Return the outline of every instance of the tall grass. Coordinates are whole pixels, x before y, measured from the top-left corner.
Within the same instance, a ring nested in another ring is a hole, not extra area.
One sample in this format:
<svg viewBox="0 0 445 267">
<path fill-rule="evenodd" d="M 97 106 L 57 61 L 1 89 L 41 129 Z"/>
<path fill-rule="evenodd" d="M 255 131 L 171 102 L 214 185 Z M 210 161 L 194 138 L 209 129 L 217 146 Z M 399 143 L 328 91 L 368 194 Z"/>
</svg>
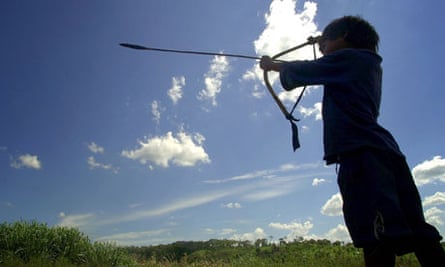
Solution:
<svg viewBox="0 0 445 267">
<path fill-rule="evenodd" d="M 0 224 L 0 265 L 3 266 L 137 266 L 136 262 L 122 249 L 110 243 L 91 242 L 88 237 L 76 229 L 64 227 L 49 227 L 45 224 L 39 223 L 34 221 L 30 222 L 21 221 L 13 223 L 4 223 Z"/>
</svg>

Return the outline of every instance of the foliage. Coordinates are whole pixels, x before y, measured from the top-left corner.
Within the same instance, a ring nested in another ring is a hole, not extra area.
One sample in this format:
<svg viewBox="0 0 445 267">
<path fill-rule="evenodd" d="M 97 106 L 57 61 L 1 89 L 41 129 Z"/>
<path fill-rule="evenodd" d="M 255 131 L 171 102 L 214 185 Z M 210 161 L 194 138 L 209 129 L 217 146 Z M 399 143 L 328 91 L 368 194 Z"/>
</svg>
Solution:
<svg viewBox="0 0 445 267">
<path fill-rule="evenodd" d="M 50 266 L 54 267 L 89 266 L 102 266 L 183 267 L 187 266 L 198 267 L 251 267 L 274 267 L 301 266 L 308 267 L 342 266 L 354 267 L 363 266 L 363 259 L 362 252 L 351 245 L 338 242 L 333 243 L 327 240 L 305 240 L 298 238 L 291 242 L 285 242 L 283 238 L 279 243 L 271 243 L 264 239 L 260 239 L 252 243 L 248 241 L 222 240 L 213 239 L 206 241 L 179 241 L 172 244 L 140 247 L 121 247 L 108 243 L 90 242 L 89 238 L 76 229 L 63 227 L 49 227 L 45 224 L 23 221 L 10 224 L 6 223 L 0 224 L 0 266 Z M 413 253 L 397 258 L 397 267 L 420 267 Z"/>
<path fill-rule="evenodd" d="M 51 266 L 136 266 L 135 261 L 122 249 L 108 243 L 91 242 L 86 236 L 77 229 L 64 227 L 55 227 L 51 228 L 44 224 L 34 222 L 27 222 L 21 221 L 10 224 L 6 223 L 0 224 L 0 264 L 4 266 L 46 266 L 42 263 L 51 263 Z"/>
</svg>

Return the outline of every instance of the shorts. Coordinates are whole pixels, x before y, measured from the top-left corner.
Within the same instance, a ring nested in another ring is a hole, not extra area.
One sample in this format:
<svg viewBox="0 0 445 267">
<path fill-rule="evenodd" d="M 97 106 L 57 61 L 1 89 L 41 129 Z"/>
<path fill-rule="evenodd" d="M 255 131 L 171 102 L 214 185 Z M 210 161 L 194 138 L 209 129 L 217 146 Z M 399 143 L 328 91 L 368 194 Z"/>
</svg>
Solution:
<svg viewBox="0 0 445 267">
<path fill-rule="evenodd" d="M 413 247 L 415 240 L 438 241 L 442 238 L 436 228 L 425 222 L 420 196 L 409 168 L 404 157 L 391 152 L 365 148 L 339 156 L 339 162 L 338 183 L 343 200 L 343 211 L 345 222 L 354 244 L 357 247 L 373 246 L 381 242 L 389 243 L 399 255 L 413 251 Z"/>
</svg>

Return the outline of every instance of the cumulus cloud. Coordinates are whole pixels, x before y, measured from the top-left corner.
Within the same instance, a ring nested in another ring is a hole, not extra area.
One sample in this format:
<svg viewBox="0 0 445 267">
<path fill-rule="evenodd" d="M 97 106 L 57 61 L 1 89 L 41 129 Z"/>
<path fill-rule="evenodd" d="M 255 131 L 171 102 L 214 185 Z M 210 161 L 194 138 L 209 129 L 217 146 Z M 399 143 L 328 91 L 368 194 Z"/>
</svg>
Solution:
<svg viewBox="0 0 445 267">
<path fill-rule="evenodd" d="M 98 145 L 94 142 L 90 142 L 92 143 L 88 144 L 88 149 L 93 153 L 104 153 L 104 148 Z"/>
<path fill-rule="evenodd" d="M 316 186 L 320 185 L 327 182 L 325 181 L 327 180 L 320 178 L 322 179 L 318 178 L 314 178 L 312 182 L 312 186 Z"/>
<path fill-rule="evenodd" d="M 185 77 L 183 76 L 179 76 L 181 77 L 173 77 L 172 80 L 172 86 L 168 91 L 168 95 L 174 104 L 178 104 L 176 103 L 182 98 L 183 94 L 182 88 L 185 86 Z"/>
<path fill-rule="evenodd" d="M 193 135 L 185 132 L 181 130 L 175 137 L 172 132 L 168 132 L 165 136 L 158 136 L 139 142 L 139 147 L 133 150 L 125 150 L 121 152 L 122 156 L 138 161 L 143 164 L 150 162 L 162 167 L 169 167 L 170 163 L 171 163 L 177 166 L 187 167 L 194 166 L 198 163 L 210 163 L 210 159 L 203 146 L 203 143 L 205 139 L 201 134 L 197 133 Z"/>
<path fill-rule="evenodd" d="M 320 120 L 322 119 L 322 115 L 321 111 L 322 107 L 322 103 L 320 102 L 318 102 L 313 105 L 313 108 L 306 108 L 302 106 L 299 107 L 299 111 L 304 117 L 308 117 L 312 116 L 315 117 L 315 120 Z"/>
<path fill-rule="evenodd" d="M 440 156 L 436 156 L 431 160 L 427 160 L 419 164 L 413 168 L 412 172 L 415 179 L 416 184 L 419 186 L 436 182 L 436 181 L 445 182 L 445 160 Z"/>
<path fill-rule="evenodd" d="M 241 234 L 237 234 L 233 235 L 230 239 L 235 240 L 240 240 L 245 241 L 245 240 L 253 242 L 259 239 L 263 239 L 267 237 L 266 233 L 265 232 L 262 228 L 256 228 L 254 232 Z"/>
<path fill-rule="evenodd" d="M 274 0 L 270 6 L 269 12 L 265 14 L 266 27 L 260 35 L 258 39 L 254 41 L 255 50 L 258 55 L 273 55 L 302 43 L 306 42 L 309 36 L 318 36 L 320 33 L 314 20 L 317 10 L 317 3 L 308 1 L 304 3 L 303 10 L 296 12 L 296 0 Z M 285 56 L 281 59 L 308 59 L 313 58 L 313 51 L 309 46 L 307 48 L 297 50 Z M 243 75 L 243 80 L 253 80 L 262 81 L 262 71 L 257 64 Z M 270 80 L 276 80 L 276 76 Z M 254 95 L 259 96 L 258 91 Z"/>
<path fill-rule="evenodd" d="M 332 241 L 336 241 L 351 242 L 351 239 L 348 231 L 345 225 L 341 224 L 338 224 L 336 228 L 331 229 L 325 234 L 325 238 Z"/>
<path fill-rule="evenodd" d="M 445 192 L 436 192 L 434 195 L 425 197 L 423 204 L 425 206 L 434 206 L 441 205 L 445 204 Z"/>
<path fill-rule="evenodd" d="M 274 223 L 274 222 L 269 224 L 269 227 L 276 229 L 283 230 L 288 230 L 289 232 L 286 237 L 287 242 L 288 241 L 293 241 L 295 237 L 299 236 L 302 237 L 307 235 L 313 227 L 314 226 L 312 222 L 310 221 L 306 221 L 303 223 L 296 222 L 286 223 Z"/>
<path fill-rule="evenodd" d="M 12 161 L 10 166 L 17 169 L 24 168 L 29 168 L 37 170 L 40 170 L 42 167 L 41 161 L 38 158 L 38 156 L 29 154 L 25 154 L 18 157 L 18 159 Z"/>
<path fill-rule="evenodd" d="M 330 199 L 325 203 L 321 209 L 321 213 L 324 215 L 331 216 L 341 216 L 342 214 L 342 208 L 343 202 L 340 193 L 335 193 L 337 194 L 332 195 Z"/>
<path fill-rule="evenodd" d="M 425 211 L 425 218 L 428 223 L 432 224 L 437 227 L 438 227 L 444 224 L 443 221 L 442 217 L 443 211 L 440 209 L 436 207 L 433 207 Z"/>
<path fill-rule="evenodd" d="M 198 100 L 210 100 L 213 106 L 217 106 L 216 96 L 221 92 L 222 80 L 227 74 L 229 67 L 228 59 L 224 56 L 215 56 L 212 61 L 208 72 L 204 76 L 204 80 L 206 88 L 200 91 L 198 95 Z"/>
</svg>

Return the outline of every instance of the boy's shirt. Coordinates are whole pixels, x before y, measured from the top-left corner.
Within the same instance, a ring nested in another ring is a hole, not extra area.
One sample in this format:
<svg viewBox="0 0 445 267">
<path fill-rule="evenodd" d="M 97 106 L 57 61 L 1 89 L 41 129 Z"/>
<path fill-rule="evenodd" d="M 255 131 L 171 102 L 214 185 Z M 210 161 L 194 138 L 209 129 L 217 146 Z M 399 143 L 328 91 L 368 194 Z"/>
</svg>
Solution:
<svg viewBox="0 0 445 267">
<path fill-rule="evenodd" d="M 283 88 L 290 90 L 298 86 L 324 84 L 323 105 L 322 109 L 323 121 L 325 161 L 329 164 L 338 162 L 338 156 L 363 147 L 370 147 L 390 151 L 402 155 L 398 145 L 392 135 L 377 122 L 381 99 L 382 72 L 381 65 L 382 58 L 377 54 L 367 50 L 355 49 L 342 49 L 313 61 L 295 61 L 281 64 L 280 79 Z"/>
</svg>

